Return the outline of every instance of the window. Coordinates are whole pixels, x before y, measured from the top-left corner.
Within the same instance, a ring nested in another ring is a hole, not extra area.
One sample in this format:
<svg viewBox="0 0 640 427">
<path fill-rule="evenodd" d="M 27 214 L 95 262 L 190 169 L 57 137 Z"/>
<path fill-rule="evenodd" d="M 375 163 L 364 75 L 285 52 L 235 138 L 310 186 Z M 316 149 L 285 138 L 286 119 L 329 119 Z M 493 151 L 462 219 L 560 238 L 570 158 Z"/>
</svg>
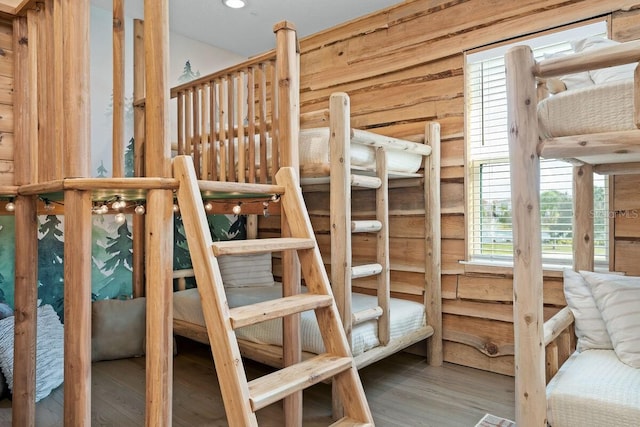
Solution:
<svg viewBox="0 0 640 427">
<path fill-rule="evenodd" d="M 505 71 L 504 66 L 504 54 L 511 45 L 468 54 L 466 58 L 467 134 L 469 146 L 469 240 L 470 261 L 498 263 L 512 261 L 512 230 Z M 541 160 L 541 217 L 543 261 L 547 265 L 570 264 L 572 256 L 572 166 L 565 162 L 554 160 Z M 570 51 L 570 40 L 606 34 L 606 23 L 599 22 L 570 30 L 523 41 L 532 46 L 536 59 L 541 59 L 545 56 Z M 594 180 L 594 190 L 595 254 L 597 263 L 606 263 L 608 255 L 608 209 L 607 183 L 605 177 L 595 175 Z"/>
</svg>

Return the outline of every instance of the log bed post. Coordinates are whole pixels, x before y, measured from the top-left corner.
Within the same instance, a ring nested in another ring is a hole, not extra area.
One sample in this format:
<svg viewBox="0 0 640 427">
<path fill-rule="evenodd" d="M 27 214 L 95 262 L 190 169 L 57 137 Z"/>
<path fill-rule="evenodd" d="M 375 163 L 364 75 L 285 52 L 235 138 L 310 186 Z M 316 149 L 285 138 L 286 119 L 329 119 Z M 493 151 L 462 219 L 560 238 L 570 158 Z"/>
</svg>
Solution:
<svg viewBox="0 0 640 427">
<path fill-rule="evenodd" d="M 427 315 L 427 324 L 433 327 L 434 333 L 427 341 L 427 355 L 430 366 L 441 366 L 443 362 L 441 273 L 441 212 L 440 189 L 440 124 L 432 121 L 426 125 L 425 134 L 426 142 L 431 146 L 431 154 L 426 158 L 424 170 L 425 210 L 425 251 L 426 255 L 425 274 L 426 285 L 425 298 L 425 304 Z"/>
<path fill-rule="evenodd" d="M 134 68 L 133 91 L 134 113 L 134 176 L 139 177 L 145 176 L 144 163 L 145 115 L 145 106 L 139 102 L 145 98 L 144 42 L 144 22 L 136 18 L 133 22 L 134 40 Z M 133 215 L 133 229 L 132 233 L 133 247 L 132 259 L 133 265 L 132 282 L 133 297 L 140 297 L 145 295 L 144 279 L 145 251 L 144 245 L 145 235 L 145 215 Z"/>
<path fill-rule="evenodd" d="M 14 306 L 15 312 L 14 337 L 14 372 L 12 410 L 12 422 L 14 426 L 35 426 L 35 388 L 37 276 L 37 213 L 35 196 L 24 196 L 18 195 L 15 200 L 15 287 Z M 25 17 L 17 17 L 13 22 L 14 75 L 22 77 L 14 80 L 14 99 L 15 117 L 14 130 L 15 146 L 21 148 L 15 151 L 15 185 L 27 184 L 36 180 L 37 166 L 37 77 L 36 50 L 37 40 L 29 39 L 30 32 L 28 27 L 34 25 Z"/>
<path fill-rule="evenodd" d="M 280 165 L 284 167 L 293 167 L 296 173 L 297 186 L 299 183 L 299 161 L 298 146 L 299 124 L 299 54 L 295 29 L 292 23 L 285 21 L 275 24 L 277 59 L 276 69 L 277 87 L 277 104 L 277 108 L 278 142 L 280 150 Z M 300 314 L 296 314 L 283 318 L 283 351 L 284 365 L 287 366 L 301 362 Z M 283 296 L 291 296 L 301 293 L 301 284 L 300 265 L 297 253 L 293 251 L 284 251 L 282 255 L 283 269 Z M 285 426 L 290 427 L 302 425 L 302 391 L 290 395 L 284 399 L 283 408 L 285 416 Z M 281 235 L 286 237 L 291 235 L 289 224 L 283 210 L 281 214 Z M 278 159 L 272 156 L 272 162 L 277 165 Z M 261 162 L 261 170 L 265 164 Z"/>
<path fill-rule="evenodd" d="M 527 46 L 519 46 L 509 50 L 505 56 L 508 73 L 507 83 L 509 137 L 509 147 L 511 162 L 511 192 L 514 242 L 513 293 L 514 306 L 516 421 L 519 427 L 546 427 L 545 367 L 543 337 L 543 288 L 541 244 L 540 228 L 539 157 L 537 150 L 538 143 L 537 124 L 537 100 L 535 78 L 532 72 L 535 62 L 531 49 Z"/>
<path fill-rule="evenodd" d="M 124 64 L 124 39 L 125 35 L 124 22 L 124 0 L 113 0 L 113 30 L 112 34 L 113 44 L 112 57 L 113 55 L 113 81 L 112 102 L 113 108 L 112 113 L 112 145 L 112 177 L 124 177 L 124 125 L 125 121 L 124 106 L 124 80 L 125 75 Z"/>
<path fill-rule="evenodd" d="M 64 268 L 64 311 L 65 315 L 64 342 L 64 417 L 66 426 L 86 426 L 91 424 L 91 193 L 87 191 L 64 190 L 65 209 L 64 244 L 65 253 L 74 255 L 65 257 Z M 88 177 L 90 168 L 90 65 L 89 44 L 90 0 L 62 0 L 63 40 L 64 134 L 64 177 Z"/>
<path fill-rule="evenodd" d="M 576 271 L 583 270 L 593 271 L 594 267 L 594 191 L 593 166 L 585 164 L 573 167 L 573 258 L 574 268 Z"/>
<path fill-rule="evenodd" d="M 172 402 L 173 350 L 172 323 L 173 317 L 172 292 L 173 196 L 172 190 L 157 189 L 148 191 L 146 222 L 147 321 L 146 328 L 146 402 L 145 423 L 147 427 L 170 426 L 172 421 Z M 151 177 L 172 177 L 169 123 L 169 98 L 168 71 L 169 57 L 168 0 L 144 0 L 144 26 L 146 107 L 145 173 Z"/>
</svg>

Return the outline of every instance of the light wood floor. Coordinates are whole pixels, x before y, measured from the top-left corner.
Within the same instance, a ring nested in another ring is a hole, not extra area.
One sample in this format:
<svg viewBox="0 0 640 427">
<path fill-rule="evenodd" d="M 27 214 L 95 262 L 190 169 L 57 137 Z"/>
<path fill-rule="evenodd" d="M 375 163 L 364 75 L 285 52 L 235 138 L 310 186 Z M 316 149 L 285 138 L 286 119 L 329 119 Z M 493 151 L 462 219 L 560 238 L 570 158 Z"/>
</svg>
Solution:
<svg viewBox="0 0 640 427">
<path fill-rule="evenodd" d="M 377 426 L 410 427 L 422 426 L 453 427 L 473 426 L 486 412 L 512 419 L 514 415 L 514 378 L 450 364 L 435 368 L 427 365 L 424 358 L 406 353 L 399 353 L 361 370 L 361 377 Z M 187 340 L 179 340 L 174 366 L 173 425 L 186 427 L 227 425 L 209 348 Z M 92 373 L 92 426 L 144 426 L 144 358 L 94 363 Z M 331 424 L 330 385 L 320 384 L 305 391 L 304 426 L 326 426 Z M 36 405 L 37 427 L 62 426 L 63 391 L 61 387 Z M 258 420 L 261 426 L 279 427 L 283 425 L 281 405 L 277 403 L 258 411 Z M 5 400 L 0 403 L 0 426 L 10 425 L 11 414 L 10 401 Z M 268 367 L 248 361 L 246 365 L 249 379 L 268 371 Z"/>
</svg>

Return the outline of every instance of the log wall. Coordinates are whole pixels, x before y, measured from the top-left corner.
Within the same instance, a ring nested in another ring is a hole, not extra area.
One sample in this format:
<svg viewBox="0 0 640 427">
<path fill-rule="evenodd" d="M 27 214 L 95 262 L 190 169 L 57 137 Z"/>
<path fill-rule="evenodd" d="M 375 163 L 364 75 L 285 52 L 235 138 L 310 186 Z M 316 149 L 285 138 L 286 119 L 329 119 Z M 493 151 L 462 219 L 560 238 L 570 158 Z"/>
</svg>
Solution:
<svg viewBox="0 0 640 427">
<path fill-rule="evenodd" d="M 13 58 L 14 58 L 12 45 L 13 35 L 12 24 L 0 20 L 0 186 L 5 185 L 14 185 L 14 165 L 13 161 L 14 155 L 13 130 L 14 126 L 13 119 L 13 84 L 14 68 Z"/>
<path fill-rule="evenodd" d="M 425 120 L 438 120 L 442 126 L 442 223 L 443 315 L 445 361 L 513 375 L 512 274 L 510 269 L 466 267 L 458 262 L 466 258 L 465 205 L 465 148 L 464 51 L 598 16 L 611 16 L 613 35 L 621 39 L 639 36 L 638 1 L 603 2 L 598 0 L 567 1 L 555 0 L 534 1 L 484 0 L 451 1 L 415 0 L 358 19 L 301 40 L 301 112 L 308 112 L 328 107 L 328 96 L 335 91 L 348 92 L 351 98 L 352 126 L 417 141 L 422 141 Z M 418 186 L 391 190 L 390 199 L 392 291 L 420 301 L 424 285 L 423 200 Z M 616 217 L 615 240 L 616 267 L 640 273 L 633 262 L 640 254 L 640 220 Z M 321 193 L 305 193 L 325 261 L 329 260 L 328 195 Z M 616 179 L 614 207 L 618 209 L 621 203 L 630 204 L 631 212 L 640 212 L 640 194 L 629 195 L 640 183 L 640 178 L 621 177 Z M 564 304 L 561 276 L 551 272 L 545 280 L 546 318 Z M 356 191 L 353 204 L 366 214 L 373 209 L 373 194 L 365 191 Z M 354 239 L 353 253 L 362 258 L 372 251 L 365 235 Z M 264 234 L 277 232 L 277 219 L 263 219 L 259 223 Z M 374 283 L 360 283 L 364 288 L 371 287 Z"/>
</svg>

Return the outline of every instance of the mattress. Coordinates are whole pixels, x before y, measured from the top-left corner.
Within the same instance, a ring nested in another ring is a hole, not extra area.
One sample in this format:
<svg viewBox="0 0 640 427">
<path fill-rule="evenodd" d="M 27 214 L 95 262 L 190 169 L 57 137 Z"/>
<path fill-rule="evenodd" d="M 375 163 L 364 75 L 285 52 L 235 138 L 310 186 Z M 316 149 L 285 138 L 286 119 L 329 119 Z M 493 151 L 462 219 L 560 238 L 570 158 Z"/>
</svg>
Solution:
<svg viewBox="0 0 640 427">
<path fill-rule="evenodd" d="M 330 132 L 329 127 L 323 128 L 314 128 L 301 130 L 299 142 L 300 165 L 325 164 L 329 163 Z M 380 141 L 396 139 L 360 130 L 354 130 L 350 148 L 350 159 L 352 168 L 376 170 L 375 148 L 367 145 L 362 145 L 367 141 L 375 140 Z M 387 150 L 387 167 L 389 171 L 408 173 L 415 173 L 420 168 L 422 161 L 422 155 L 398 150 Z"/>
<path fill-rule="evenodd" d="M 605 84 L 593 85 L 579 89 L 565 91 L 542 100 L 538 106 L 539 136 L 545 138 L 615 131 L 635 130 L 633 111 L 633 80 L 622 80 Z"/>
<path fill-rule="evenodd" d="M 391 339 L 401 337 L 426 325 L 424 305 L 415 302 L 398 299 L 391 299 L 390 313 L 391 317 Z M 238 338 L 256 343 L 282 346 L 282 322 L 280 318 L 237 329 L 236 334 Z M 205 324 L 197 288 L 174 292 L 173 302 L 174 306 L 174 318 L 204 326 Z M 232 288 L 226 289 L 228 302 L 231 308 L 274 299 L 281 297 L 282 289 L 280 284 L 275 286 Z M 324 353 L 324 346 L 313 310 L 301 313 L 301 330 L 302 350 L 318 354 Z M 377 336 L 377 320 L 371 320 L 355 326 L 352 333 L 352 352 L 355 356 L 380 345 Z M 361 294 L 353 294 L 352 308 L 354 312 L 377 306 L 377 297 Z"/>
<path fill-rule="evenodd" d="M 625 427 L 638 426 L 640 418 L 640 369 L 633 368 L 621 362 L 613 350 L 586 350 L 580 353 L 574 353 L 563 365 L 547 386 L 548 421 L 551 427 L 572 427 L 579 426 L 602 427 Z"/>
</svg>

